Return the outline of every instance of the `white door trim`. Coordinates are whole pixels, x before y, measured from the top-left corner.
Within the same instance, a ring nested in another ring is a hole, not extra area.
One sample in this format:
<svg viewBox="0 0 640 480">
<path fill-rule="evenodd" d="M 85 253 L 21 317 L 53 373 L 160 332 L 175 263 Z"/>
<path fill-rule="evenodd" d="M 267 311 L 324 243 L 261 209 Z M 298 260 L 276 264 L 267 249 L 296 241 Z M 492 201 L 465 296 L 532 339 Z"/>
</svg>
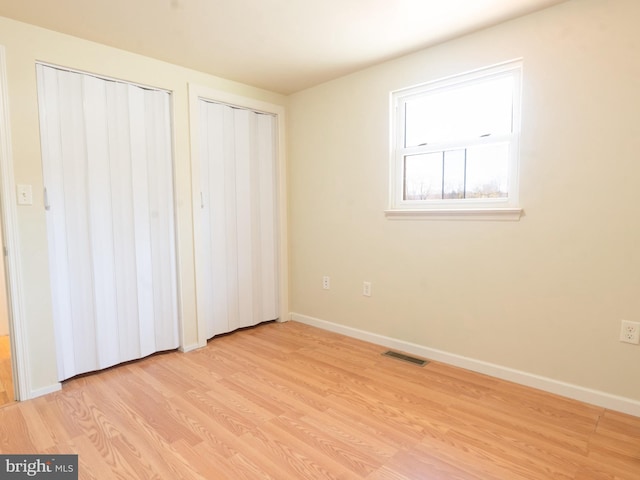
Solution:
<svg viewBox="0 0 640 480">
<path fill-rule="evenodd" d="M 5 47 L 0 44 L 0 185 L 1 221 L 2 235 L 6 249 L 5 266 L 7 281 L 7 303 L 9 311 L 9 327 L 11 342 L 13 371 L 15 395 L 18 400 L 25 400 L 33 396 L 31 390 L 28 374 L 29 370 L 27 340 L 24 331 L 24 302 L 22 291 L 20 243 L 17 227 L 17 218 L 16 203 L 14 195 L 15 187 L 10 130 Z"/>
</svg>

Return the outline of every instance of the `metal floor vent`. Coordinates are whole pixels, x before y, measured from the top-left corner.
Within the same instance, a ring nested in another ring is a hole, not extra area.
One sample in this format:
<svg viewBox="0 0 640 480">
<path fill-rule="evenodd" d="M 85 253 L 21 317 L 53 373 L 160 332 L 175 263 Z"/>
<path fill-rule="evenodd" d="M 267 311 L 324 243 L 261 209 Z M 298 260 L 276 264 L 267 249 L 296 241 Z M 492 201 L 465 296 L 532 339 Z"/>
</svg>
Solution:
<svg viewBox="0 0 640 480">
<path fill-rule="evenodd" d="M 428 361 L 390 350 L 383 353 L 382 355 L 386 356 L 411 363 L 420 366 L 427 365 Z"/>
</svg>

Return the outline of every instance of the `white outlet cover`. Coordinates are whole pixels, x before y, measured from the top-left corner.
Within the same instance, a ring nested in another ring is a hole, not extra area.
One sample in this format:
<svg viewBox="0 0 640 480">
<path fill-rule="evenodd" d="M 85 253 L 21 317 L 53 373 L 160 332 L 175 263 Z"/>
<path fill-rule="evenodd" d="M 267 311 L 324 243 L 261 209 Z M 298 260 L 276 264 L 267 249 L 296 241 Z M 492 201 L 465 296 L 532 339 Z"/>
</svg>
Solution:
<svg viewBox="0 0 640 480">
<path fill-rule="evenodd" d="M 640 322 L 636 322 L 624 320 L 622 320 L 621 325 L 620 337 L 620 341 L 622 342 L 639 345 L 640 343 Z"/>
</svg>

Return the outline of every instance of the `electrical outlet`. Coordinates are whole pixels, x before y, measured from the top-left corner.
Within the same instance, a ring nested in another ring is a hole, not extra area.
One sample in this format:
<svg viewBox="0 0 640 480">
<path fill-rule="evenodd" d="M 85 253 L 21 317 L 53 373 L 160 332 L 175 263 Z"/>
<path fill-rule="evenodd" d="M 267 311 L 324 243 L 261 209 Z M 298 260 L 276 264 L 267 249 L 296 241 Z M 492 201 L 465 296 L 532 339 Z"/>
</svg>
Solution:
<svg viewBox="0 0 640 480">
<path fill-rule="evenodd" d="M 325 290 L 329 290 L 330 288 L 330 277 L 328 276 L 323 276 L 322 281 L 322 288 Z"/>
<path fill-rule="evenodd" d="M 365 281 L 364 283 L 363 281 L 363 290 L 362 292 L 363 296 L 371 297 L 371 282 L 369 282 Z"/>
<path fill-rule="evenodd" d="M 640 344 L 640 323 L 624 320 L 622 320 L 621 324 L 620 341 L 633 344 Z"/>
</svg>

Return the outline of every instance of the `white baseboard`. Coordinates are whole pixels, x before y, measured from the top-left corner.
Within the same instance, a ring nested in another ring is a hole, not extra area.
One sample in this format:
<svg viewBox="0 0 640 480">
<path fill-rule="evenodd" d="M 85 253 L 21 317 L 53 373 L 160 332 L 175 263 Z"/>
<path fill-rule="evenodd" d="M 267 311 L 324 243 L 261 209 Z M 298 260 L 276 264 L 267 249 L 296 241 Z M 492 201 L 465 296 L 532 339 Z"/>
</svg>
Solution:
<svg viewBox="0 0 640 480">
<path fill-rule="evenodd" d="M 206 346 L 206 341 L 204 345 L 200 345 L 199 343 L 196 343 L 179 347 L 179 351 L 183 353 L 186 353 L 203 347 Z"/>
<path fill-rule="evenodd" d="M 27 394 L 26 398 L 19 398 L 20 401 L 32 399 L 45 395 L 59 391 L 62 389 L 62 384 L 59 382 L 54 384 L 44 387 L 36 389 L 31 389 Z"/>
<path fill-rule="evenodd" d="M 295 321 L 387 347 L 473 371 L 577 400 L 621 412 L 640 417 L 640 401 L 603 392 L 506 367 L 458 355 L 381 335 L 296 313 L 291 313 L 290 318 Z"/>
</svg>

